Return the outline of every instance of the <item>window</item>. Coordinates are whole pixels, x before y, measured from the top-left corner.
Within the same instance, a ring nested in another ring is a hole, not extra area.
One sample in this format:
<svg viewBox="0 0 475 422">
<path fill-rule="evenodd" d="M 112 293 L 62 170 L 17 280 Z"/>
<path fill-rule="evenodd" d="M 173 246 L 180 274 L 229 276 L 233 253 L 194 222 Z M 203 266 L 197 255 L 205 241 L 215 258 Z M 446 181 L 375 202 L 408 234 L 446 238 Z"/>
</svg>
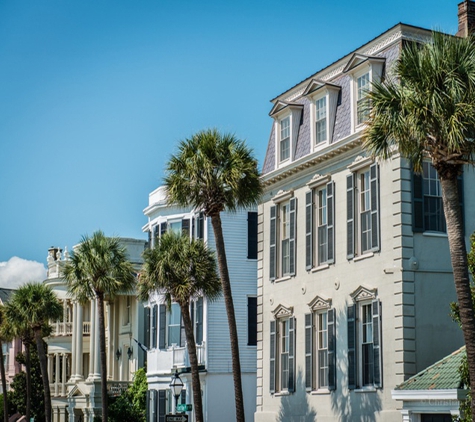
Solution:
<svg viewBox="0 0 475 422">
<path fill-rule="evenodd" d="M 280 125 L 280 162 L 284 161 L 290 158 L 290 116 L 289 116 L 281 120 Z"/>
<path fill-rule="evenodd" d="M 350 259 L 357 255 L 362 255 L 370 252 L 379 250 L 380 246 L 379 221 L 379 171 L 377 164 L 373 164 L 368 168 L 364 168 L 347 176 L 347 258 Z"/>
<path fill-rule="evenodd" d="M 167 390 L 154 390 L 147 390 L 147 399 L 146 420 L 152 422 L 165 422 L 167 411 Z"/>
<path fill-rule="evenodd" d="M 320 266 L 326 264 L 334 263 L 334 247 L 335 243 L 334 234 L 334 181 L 326 183 L 329 177 L 320 177 L 308 184 L 308 186 L 316 188 L 306 193 L 306 269 L 309 270 L 315 265 Z"/>
<path fill-rule="evenodd" d="M 276 319 L 270 322 L 270 389 L 271 393 L 280 392 L 291 392 L 295 391 L 295 318 L 287 315 L 288 309 L 281 315 L 277 314 Z"/>
<path fill-rule="evenodd" d="M 368 295 L 374 297 L 374 291 L 367 291 L 360 295 L 365 299 L 360 300 L 356 297 L 356 303 L 348 307 L 347 313 L 348 335 L 348 380 L 350 389 L 361 388 L 382 388 L 382 382 L 381 323 L 381 302 L 377 299 L 367 300 Z M 358 295 L 364 291 L 361 287 Z"/>
<path fill-rule="evenodd" d="M 413 228 L 414 232 L 430 231 L 446 233 L 446 224 L 443 207 L 442 194 L 439 178 L 437 172 L 430 162 L 426 161 L 423 164 L 423 169 L 422 174 L 413 173 Z M 459 200 L 463 212 L 463 180 L 461 175 L 458 179 Z"/>
<path fill-rule="evenodd" d="M 356 125 L 360 125 L 364 123 L 368 119 L 370 110 L 369 106 L 369 102 L 367 98 L 367 94 L 370 88 L 370 73 L 368 72 L 356 78 Z"/>
<path fill-rule="evenodd" d="M 248 339 L 247 346 L 257 346 L 257 297 L 248 297 Z"/>
<path fill-rule="evenodd" d="M 192 322 L 194 329 L 195 341 L 196 345 L 201 345 L 203 341 L 203 299 L 204 298 L 200 297 L 190 303 L 190 313 Z"/>
<path fill-rule="evenodd" d="M 129 325 L 131 321 L 131 297 L 126 295 L 124 303 L 125 309 L 123 323 L 124 326 Z"/>
<path fill-rule="evenodd" d="M 286 192 L 285 200 L 277 205 L 271 206 L 270 213 L 270 278 L 272 281 L 280 277 L 295 275 L 296 250 L 295 245 L 296 223 L 296 198 L 287 199 L 288 194 Z"/>
<path fill-rule="evenodd" d="M 181 346 L 185 346 L 184 335 L 184 329 L 182 321 L 180 306 L 176 303 L 173 303 L 170 310 L 167 315 L 168 319 L 168 324 L 167 331 L 168 329 L 167 338 L 167 342 L 168 346 L 174 345 Z"/>
<path fill-rule="evenodd" d="M 305 315 L 305 383 L 307 391 L 322 389 L 334 390 L 336 387 L 336 348 L 335 325 L 335 309 L 330 309 L 331 301 L 323 299 L 317 296 L 310 305 L 313 312 Z"/>
<path fill-rule="evenodd" d="M 159 239 L 167 230 L 171 230 L 178 234 L 181 232 L 185 234 L 189 235 L 193 233 L 192 229 L 190 229 L 190 218 L 185 218 L 168 221 L 164 221 L 153 226 L 153 246 L 157 245 Z M 200 214 L 201 218 L 199 221 L 201 225 L 198 226 L 198 230 L 200 229 L 202 230 L 202 214 Z M 202 231 L 199 233 L 201 236 Z M 193 224 L 195 223 L 193 220 Z"/>
<path fill-rule="evenodd" d="M 257 259 L 257 212 L 248 212 L 248 248 L 247 259 Z"/>
<path fill-rule="evenodd" d="M 323 97 L 315 101 L 316 109 L 316 121 L 315 125 L 316 141 L 317 144 L 321 143 L 327 140 L 327 114 L 326 97 Z"/>
</svg>

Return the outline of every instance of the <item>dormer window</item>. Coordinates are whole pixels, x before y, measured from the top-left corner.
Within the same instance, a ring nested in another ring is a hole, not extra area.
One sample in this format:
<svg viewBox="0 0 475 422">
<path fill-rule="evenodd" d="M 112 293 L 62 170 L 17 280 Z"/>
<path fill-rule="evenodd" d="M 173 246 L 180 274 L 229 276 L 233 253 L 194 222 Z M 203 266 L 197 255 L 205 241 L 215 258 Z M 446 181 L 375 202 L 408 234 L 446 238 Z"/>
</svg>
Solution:
<svg viewBox="0 0 475 422">
<path fill-rule="evenodd" d="M 311 108 L 310 112 L 312 123 L 311 135 L 313 148 L 320 148 L 332 142 L 332 137 L 336 115 L 336 109 L 338 104 L 340 91 L 340 86 L 315 79 L 312 79 L 304 91 L 303 95 L 307 97 L 311 102 Z"/>
<path fill-rule="evenodd" d="M 363 128 L 366 121 L 368 120 L 370 111 L 370 104 L 367 97 L 367 93 L 371 90 L 371 84 L 380 81 L 382 77 L 385 62 L 385 58 L 381 57 L 373 57 L 355 53 L 350 59 L 343 72 L 351 74 L 351 83 L 352 87 L 351 91 L 352 103 L 352 125 L 354 132 Z"/>
<path fill-rule="evenodd" d="M 281 120 L 280 125 L 280 162 L 284 161 L 290 158 L 290 116 L 289 116 Z"/>
<path fill-rule="evenodd" d="M 327 141 L 327 106 L 326 95 L 324 97 L 317 99 L 315 103 L 316 117 L 315 129 L 316 135 L 316 143 L 319 144 L 323 142 Z"/>
<path fill-rule="evenodd" d="M 301 120 L 303 105 L 297 103 L 278 100 L 274 105 L 269 115 L 274 119 L 275 159 L 276 167 L 282 167 L 289 164 L 294 160 L 297 141 L 299 128 Z"/>
</svg>

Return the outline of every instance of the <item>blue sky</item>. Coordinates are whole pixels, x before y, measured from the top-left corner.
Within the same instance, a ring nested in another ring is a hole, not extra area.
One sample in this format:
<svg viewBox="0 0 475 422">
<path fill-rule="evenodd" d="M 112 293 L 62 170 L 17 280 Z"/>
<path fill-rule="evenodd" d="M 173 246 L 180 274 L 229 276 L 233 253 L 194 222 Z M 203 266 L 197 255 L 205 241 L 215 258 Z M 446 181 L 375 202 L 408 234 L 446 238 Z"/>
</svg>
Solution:
<svg viewBox="0 0 475 422">
<path fill-rule="evenodd" d="M 84 235 L 101 228 L 108 235 L 145 238 L 141 230 L 146 221 L 142 211 L 148 204 L 148 194 L 161 184 L 164 166 L 179 141 L 204 128 L 215 127 L 247 141 L 262 165 L 271 126 L 269 101 L 280 93 L 400 22 L 455 33 L 457 28 L 457 1 L 437 0 L 400 1 L 396 2 L 299 0 L 289 1 L 268 0 L 214 1 L 149 0 L 136 1 L 0 0 L 0 263 L 4 264 L 14 257 L 45 263 L 49 246 L 72 247 Z"/>
</svg>

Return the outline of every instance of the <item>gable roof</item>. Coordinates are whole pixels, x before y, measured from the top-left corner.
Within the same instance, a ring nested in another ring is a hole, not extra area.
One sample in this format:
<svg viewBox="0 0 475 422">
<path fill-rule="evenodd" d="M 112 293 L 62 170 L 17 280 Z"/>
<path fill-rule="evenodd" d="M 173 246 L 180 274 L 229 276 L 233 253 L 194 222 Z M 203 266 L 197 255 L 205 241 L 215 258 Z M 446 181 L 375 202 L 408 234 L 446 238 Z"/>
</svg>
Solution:
<svg viewBox="0 0 475 422">
<path fill-rule="evenodd" d="M 465 346 L 464 346 L 457 350 L 407 380 L 395 388 L 395 390 L 440 390 L 444 389 L 448 390 L 453 389 L 459 389 L 463 388 L 461 377 L 459 373 L 459 368 L 466 353 L 465 350 Z"/>
</svg>

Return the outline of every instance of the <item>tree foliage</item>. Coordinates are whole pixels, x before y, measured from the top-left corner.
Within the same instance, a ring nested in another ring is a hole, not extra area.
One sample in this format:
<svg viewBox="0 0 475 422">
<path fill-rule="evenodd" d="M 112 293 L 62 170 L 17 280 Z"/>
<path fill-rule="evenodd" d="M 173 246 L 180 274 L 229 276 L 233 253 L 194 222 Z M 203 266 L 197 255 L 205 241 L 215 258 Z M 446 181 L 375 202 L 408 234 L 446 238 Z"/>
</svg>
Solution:
<svg viewBox="0 0 475 422">
<path fill-rule="evenodd" d="M 109 415 L 109 422 L 146 422 L 146 398 L 148 386 L 145 369 L 141 368 L 135 373 L 133 384 L 123 393 L 118 397 L 110 400 Z"/>
</svg>

